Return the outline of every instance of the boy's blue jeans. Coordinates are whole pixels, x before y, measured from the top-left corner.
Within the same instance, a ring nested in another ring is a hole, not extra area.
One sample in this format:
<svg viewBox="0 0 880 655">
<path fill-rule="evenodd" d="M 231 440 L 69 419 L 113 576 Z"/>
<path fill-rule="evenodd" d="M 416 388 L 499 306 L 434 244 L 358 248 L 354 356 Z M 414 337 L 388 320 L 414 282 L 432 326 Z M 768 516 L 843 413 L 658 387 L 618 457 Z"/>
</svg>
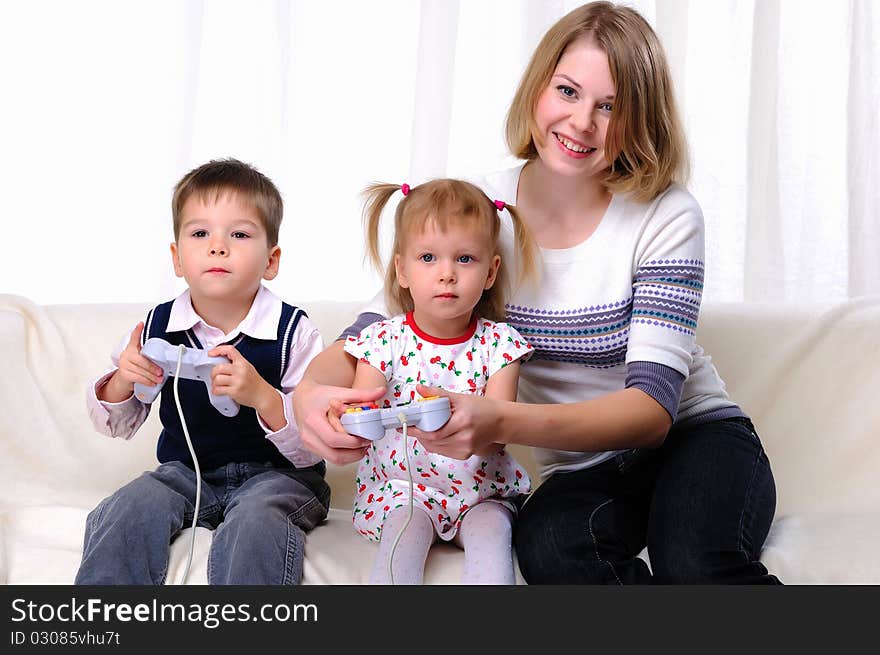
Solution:
<svg viewBox="0 0 880 655">
<path fill-rule="evenodd" d="M 303 577 L 304 534 L 325 518 L 329 507 L 330 490 L 324 479 L 325 465 L 321 463 L 313 467 L 284 469 L 261 463 L 232 463 L 203 473 L 198 525 L 214 530 L 208 562 L 208 580 L 210 584 L 236 584 L 259 585 L 298 584 Z M 83 585 L 163 584 L 168 570 L 170 543 L 184 529 L 192 525 L 196 489 L 195 472 L 180 462 L 167 462 L 150 472 L 146 472 L 101 502 L 87 517 L 82 561 L 75 582 Z"/>
<path fill-rule="evenodd" d="M 775 512 L 775 484 L 769 462 L 749 418 L 729 418 L 696 425 L 674 427 L 660 448 L 627 451 L 586 470 L 554 474 L 539 487 L 520 510 L 514 540 L 521 573 L 529 584 L 724 584 L 780 584 L 758 560 Z M 651 569 L 637 555 L 647 545 Z"/>
</svg>

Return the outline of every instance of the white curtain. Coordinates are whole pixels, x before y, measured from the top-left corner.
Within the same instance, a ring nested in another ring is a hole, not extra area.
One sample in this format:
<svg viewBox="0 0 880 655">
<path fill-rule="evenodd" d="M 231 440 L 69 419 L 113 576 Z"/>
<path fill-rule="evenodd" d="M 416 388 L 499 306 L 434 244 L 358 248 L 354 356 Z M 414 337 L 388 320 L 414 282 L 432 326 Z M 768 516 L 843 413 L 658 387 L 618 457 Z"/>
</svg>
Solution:
<svg viewBox="0 0 880 655">
<path fill-rule="evenodd" d="M 169 264 L 171 187 L 184 172 L 208 159 L 232 155 L 256 165 L 277 183 L 285 197 L 281 273 L 269 286 L 293 302 L 332 298 L 351 300 L 369 297 L 380 280 L 363 262 L 358 191 L 371 180 L 404 181 L 493 170 L 512 164 L 503 142 L 503 117 L 528 57 L 546 28 L 579 2 L 527 0 L 374 0 L 367 2 L 172 0 L 145 2 L 100 0 L 8 2 L 0 2 L 0 190 L 0 217 L 8 245 L 0 262 L 0 292 L 18 293 L 44 303 L 160 301 L 182 289 Z M 826 3 L 791 0 L 647 0 L 632 2 L 656 28 L 667 48 L 692 151 L 691 189 L 703 205 L 707 226 L 707 299 L 815 302 L 880 293 L 880 170 L 880 3 L 872 0 Z"/>
</svg>

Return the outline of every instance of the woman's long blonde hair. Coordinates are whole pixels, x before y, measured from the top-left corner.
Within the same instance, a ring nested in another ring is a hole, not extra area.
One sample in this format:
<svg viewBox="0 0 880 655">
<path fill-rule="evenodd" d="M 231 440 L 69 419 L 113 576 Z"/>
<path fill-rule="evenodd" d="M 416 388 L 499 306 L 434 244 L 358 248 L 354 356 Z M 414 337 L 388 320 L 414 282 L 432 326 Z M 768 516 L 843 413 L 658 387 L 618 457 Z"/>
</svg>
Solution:
<svg viewBox="0 0 880 655">
<path fill-rule="evenodd" d="M 530 160 L 538 156 L 533 137 L 536 132 L 534 113 L 540 96 L 548 86 L 560 59 L 568 46 L 580 39 L 587 39 L 606 53 L 615 87 L 615 100 L 605 144 L 605 152 L 610 161 L 603 183 L 611 193 L 628 192 L 641 201 L 650 201 L 673 183 L 686 184 L 688 176 L 688 157 L 686 140 L 676 105 L 670 71 L 663 48 L 655 32 L 636 10 L 608 2 L 591 2 L 571 11 L 550 28 L 537 47 L 524 73 L 507 115 L 506 138 L 511 152 L 519 158 Z"/>
<path fill-rule="evenodd" d="M 429 222 L 444 231 L 452 225 L 465 225 L 478 227 L 485 230 L 493 245 L 493 255 L 500 255 L 499 233 L 500 229 L 499 208 L 486 194 L 473 184 L 460 180 L 444 178 L 430 181 L 410 189 L 398 205 L 395 213 L 393 245 L 389 262 L 382 262 L 379 250 L 379 228 L 382 212 L 392 195 L 401 190 L 402 185 L 375 182 L 364 189 L 365 202 L 363 215 L 368 256 L 377 270 L 385 272 L 385 295 L 388 308 L 392 313 L 403 313 L 413 309 L 413 300 L 409 290 L 400 286 L 393 257 L 403 253 L 410 235 L 422 231 Z M 494 321 L 503 321 L 505 314 L 505 300 L 509 290 L 508 263 L 502 261 L 493 287 L 485 289 L 472 315 Z M 518 282 L 534 279 L 537 274 L 534 242 L 515 207 L 504 205 L 512 217 L 519 271 Z"/>
</svg>

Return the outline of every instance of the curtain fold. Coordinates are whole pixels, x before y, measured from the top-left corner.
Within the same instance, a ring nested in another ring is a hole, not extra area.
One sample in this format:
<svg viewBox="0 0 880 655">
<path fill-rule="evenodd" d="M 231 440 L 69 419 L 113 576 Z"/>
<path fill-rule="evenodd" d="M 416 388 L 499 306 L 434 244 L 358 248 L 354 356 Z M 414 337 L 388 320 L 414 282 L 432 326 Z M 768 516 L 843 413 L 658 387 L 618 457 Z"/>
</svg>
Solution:
<svg viewBox="0 0 880 655">
<path fill-rule="evenodd" d="M 848 236 L 849 256 L 847 260 L 848 284 L 847 295 L 851 297 L 880 293 L 880 159 L 877 154 L 880 149 L 880 9 L 877 2 L 853 2 L 851 6 L 851 37 L 848 57 L 851 64 L 848 73 L 849 88 L 846 100 L 847 130 L 847 156 L 846 161 L 848 204 Z"/>
<path fill-rule="evenodd" d="M 766 301 L 776 297 L 785 277 L 784 240 L 778 195 L 780 166 L 779 157 L 778 67 L 780 0 L 763 0 L 754 5 L 751 47 L 751 82 L 749 86 L 747 113 L 744 117 L 747 128 L 747 147 L 745 187 L 746 194 L 745 239 L 742 270 L 743 284 L 743 297 L 751 300 Z"/>
<path fill-rule="evenodd" d="M 388 0 L 366 3 L 344 2 L 194 0 L 141 2 L 39 0 L 27 3 L 0 3 L 0 85 L 6 98 L 0 113 L 0 184 L 3 191 L 3 226 L 23 244 L 0 259 L 1 292 L 19 293 L 42 303 L 159 300 L 182 288 L 169 267 L 171 185 L 190 168 L 214 157 L 235 156 L 255 164 L 278 184 L 285 198 L 281 273 L 271 286 L 283 295 L 302 302 L 320 298 L 369 298 L 381 279 L 363 264 L 359 192 L 370 180 L 415 181 L 438 175 L 470 175 L 512 165 L 502 134 L 506 112 L 525 65 L 546 28 L 579 3 L 568 0 Z M 816 0 L 636 0 L 631 3 L 655 26 L 667 49 L 692 155 L 691 189 L 703 207 L 707 226 L 707 298 L 725 301 L 822 301 L 880 293 L 880 4 L 872 0 L 849 0 L 831 5 Z"/>
<path fill-rule="evenodd" d="M 420 180 L 446 175 L 451 124 L 453 79 L 455 71 L 456 50 L 459 16 L 459 0 L 421 0 L 414 106 L 409 179 Z"/>
</svg>

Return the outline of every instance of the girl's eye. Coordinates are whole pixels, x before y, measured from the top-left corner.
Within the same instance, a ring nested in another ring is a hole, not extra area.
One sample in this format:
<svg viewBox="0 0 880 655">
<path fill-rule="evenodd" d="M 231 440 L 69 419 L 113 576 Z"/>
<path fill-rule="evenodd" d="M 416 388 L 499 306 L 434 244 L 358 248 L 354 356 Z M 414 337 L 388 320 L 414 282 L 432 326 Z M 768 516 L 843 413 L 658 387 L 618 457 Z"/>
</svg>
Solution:
<svg viewBox="0 0 880 655">
<path fill-rule="evenodd" d="M 556 87 L 559 92 L 563 95 L 568 98 L 576 98 L 576 91 L 571 87 L 567 85 L 560 85 Z"/>
<path fill-rule="evenodd" d="M 232 237 L 236 239 L 245 239 L 249 238 L 249 236 L 246 232 L 236 231 L 232 233 Z"/>
<path fill-rule="evenodd" d="M 611 112 L 613 107 L 614 106 L 610 103 L 606 102 L 607 103 L 600 103 L 599 107 L 602 111 Z"/>
<path fill-rule="evenodd" d="M 465 264 L 469 263 L 473 261 L 473 258 L 469 255 L 462 255 L 458 257 L 457 261 L 460 263 Z"/>
<path fill-rule="evenodd" d="M 419 257 L 419 259 L 425 263 L 430 263 L 434 260 L 434 256 L 431 254 L 424 254 Z"/>
<path fill-rule="evenodd" d="M 200 230 L 193 231 L 192 236 L 196 238 L 202 238 L 208 235 L 206 230 Z"/>
</svg>

